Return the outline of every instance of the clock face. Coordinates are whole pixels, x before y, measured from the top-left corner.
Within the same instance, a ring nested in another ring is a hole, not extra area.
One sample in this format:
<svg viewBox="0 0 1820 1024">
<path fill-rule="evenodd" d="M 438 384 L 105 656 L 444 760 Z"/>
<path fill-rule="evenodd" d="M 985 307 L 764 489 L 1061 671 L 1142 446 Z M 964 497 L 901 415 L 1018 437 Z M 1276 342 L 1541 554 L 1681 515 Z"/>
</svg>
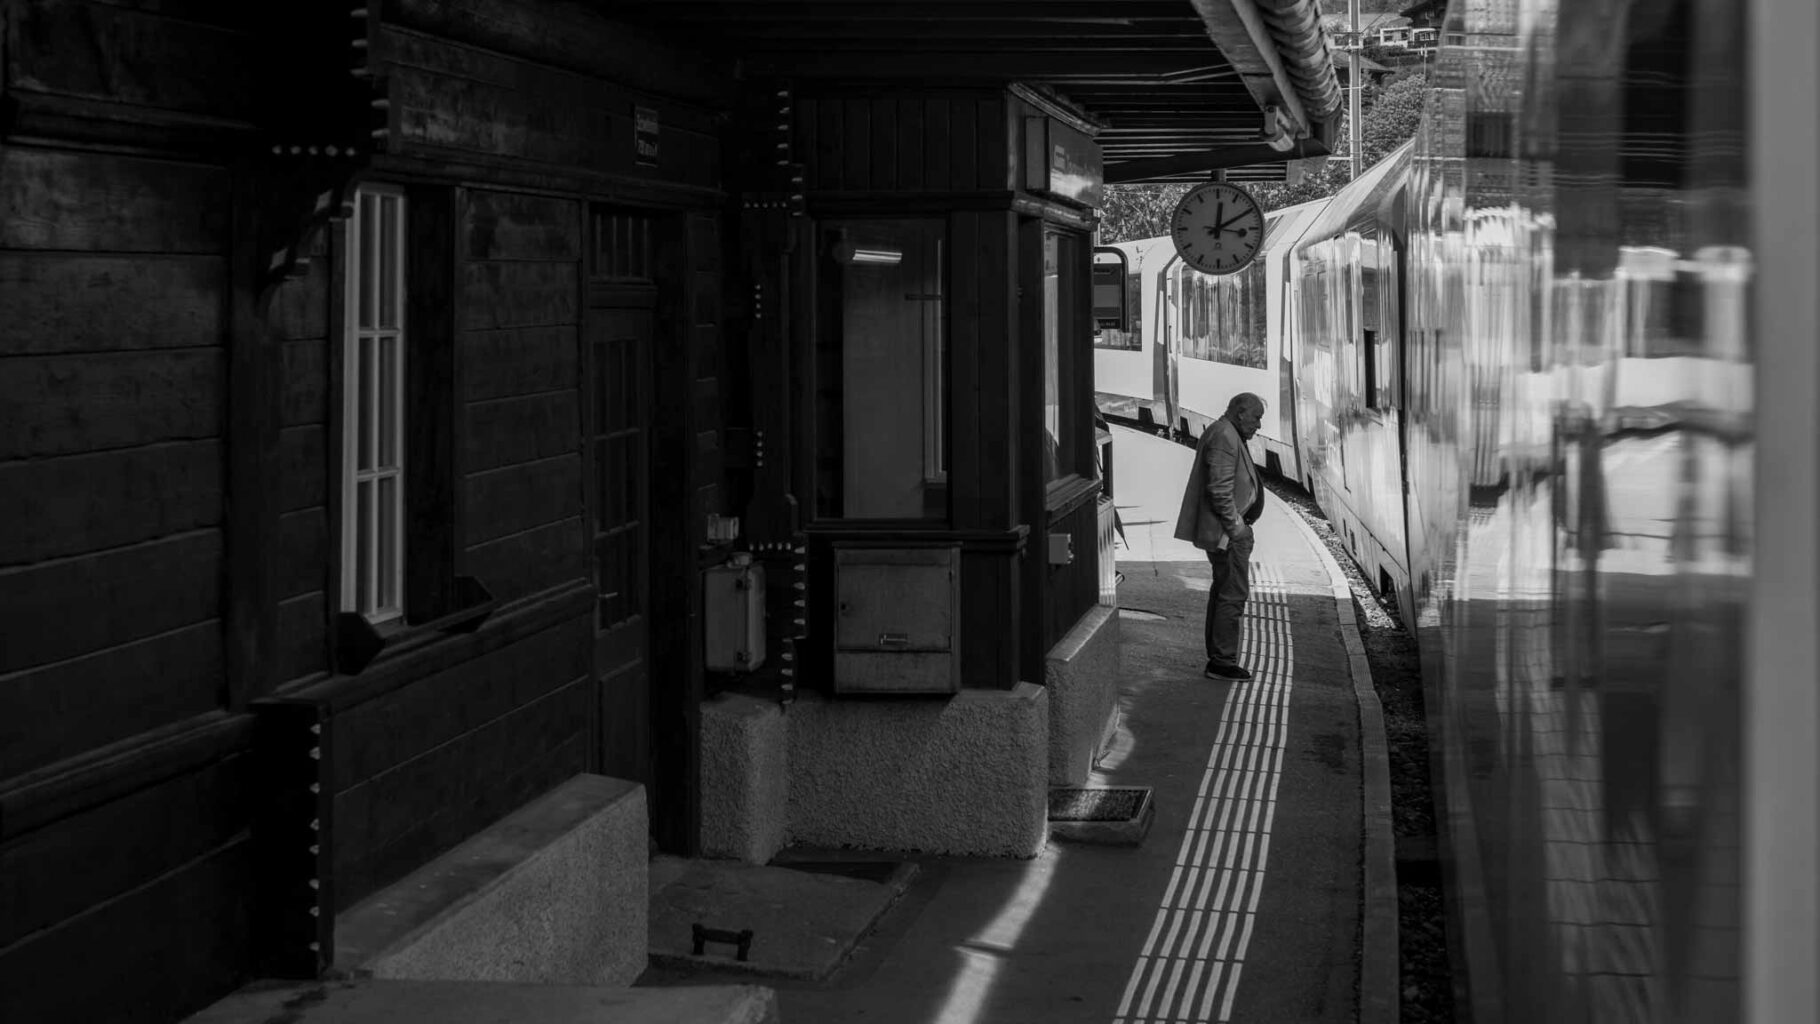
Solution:
<svg viewBox="0 0 1820 1024">
<path fill-rule="evenodd" d="M 1173 214 L 1170 231 L 1177 251 L 1189 265 L 1205 273 L 1217 275 L 1231 274 L 1245 267 L 1259 253 L 1264 237 L 1264 215 L 1256 201 L 1242 189 L 1226 182 L 1214 182 L 1199 186 L 1183 197 Z"/>
</svg>

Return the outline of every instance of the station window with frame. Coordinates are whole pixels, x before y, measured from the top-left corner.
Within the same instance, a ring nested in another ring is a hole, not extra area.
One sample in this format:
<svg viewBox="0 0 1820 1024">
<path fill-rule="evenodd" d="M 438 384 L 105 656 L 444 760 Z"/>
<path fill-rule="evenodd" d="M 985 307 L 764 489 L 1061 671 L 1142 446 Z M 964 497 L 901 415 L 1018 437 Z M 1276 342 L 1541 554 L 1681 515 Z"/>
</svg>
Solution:
<svg viewBox="0 0 1820 1024">
<path fill-rule="evenodd" d="M 841 461 L 837 508 L 823 510 L 847 519 L 946 521 L 948 515 L 949 347 L 946 302 L 947 230 L 944 218 L 835 220 L 826 223 L 838 293 Z"/>
<path fill-rule="evenodd" d="M 1082 419 L 1091 403 L 1083 400 L 1080 382 L 1091 370 L 1090 311 L 1083 302 L 1089 273 L 1086 237 L 1061 230 L 1043 231 L 1042 319 L 1043 363 L 1043 467 L 1045 484 L 1051 486 L 1092 472 L 1090 446 L 1083 437 Z"/>
<path fill-rule="evenodd" d="M 344 318 L 341 335 L 341 446 L 340 461 L 341 610 L 361 614 L 376 625 L 403 619 L 405 599 L 405 538 L 406 270 L 406 196 L 401 188 L 366 185 L 355 194 L 352 216 L 346 221 Z"/>
</svg>

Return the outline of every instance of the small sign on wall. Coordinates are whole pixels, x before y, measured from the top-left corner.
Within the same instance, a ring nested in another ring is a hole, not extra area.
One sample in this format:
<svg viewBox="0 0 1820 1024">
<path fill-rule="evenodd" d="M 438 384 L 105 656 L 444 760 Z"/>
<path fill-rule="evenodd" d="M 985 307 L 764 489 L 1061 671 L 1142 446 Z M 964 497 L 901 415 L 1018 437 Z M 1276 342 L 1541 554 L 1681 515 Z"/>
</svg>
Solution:
<svg viewBox="0 0 1820 1024">
<path fill-rule="evenodd" d="M 1100 147 L 1087 135 L 1053 118 L 1044 116 L 1027 116 L 1025 120 L 1025 187 L 1031 191 L 1043 192 L 1090 206 L 1098 206 L 1102 200 L 1103 184 L 1103 165 Z"/>
<path fill-rule="evenodd" d="M 660 124 L 658 111 L 652 108 L 635 105 L 634 110 L 635 146 L 635 163 L 641 166 L 657 166 L 659 162 Z"/>
</svg>

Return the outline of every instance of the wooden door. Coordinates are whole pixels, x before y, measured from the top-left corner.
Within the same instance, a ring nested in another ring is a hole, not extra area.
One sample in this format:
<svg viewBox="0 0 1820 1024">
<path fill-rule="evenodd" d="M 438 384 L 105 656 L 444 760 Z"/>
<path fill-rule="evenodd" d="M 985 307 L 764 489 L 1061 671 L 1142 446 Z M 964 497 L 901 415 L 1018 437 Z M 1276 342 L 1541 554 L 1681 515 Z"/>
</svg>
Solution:
<svg viewBox="0 0 1820 1024">
<path fill-rule="evenodd" d="M 650 682 L 650 508 L 651 362 L 657 291 L 651 279 L 649 219 L 635 214 L 597 212 L 593 218 L 595 241 L 583 338 L 584 431 L 589 527 L 596 589 L 594 671 L 599 697 L 598 740 L 599 770 L 610 776 L 640 781 L 654 794 Z"/>
</svg>

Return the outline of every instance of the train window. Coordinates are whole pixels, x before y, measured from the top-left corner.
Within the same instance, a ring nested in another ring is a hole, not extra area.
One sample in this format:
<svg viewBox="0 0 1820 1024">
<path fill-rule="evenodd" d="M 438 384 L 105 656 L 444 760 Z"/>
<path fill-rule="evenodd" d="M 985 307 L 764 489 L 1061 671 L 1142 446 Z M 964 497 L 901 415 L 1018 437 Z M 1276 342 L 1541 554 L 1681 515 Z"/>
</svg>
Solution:
<svg viewBox="0 0 1820 1024">
<path fill-rule="evenodd" d="M 839 515 L 847 518 L 938 519 L 947 517 L 948 349 L 945 312 L 945 223 L 939 219 L 919 220 L 861 220 L 829 222 L 831 251 L 838 273 L 841 478 Z"/>
<path fill-rule="evenodd" d="M 1125 266 L 1129 268 L 1123 276 L 1124 300 L 1124 328 L 1104 327 L 1095 330 L 1093 345 L 1098 348 L 1125 350 L 1138 350 L 1142 348 L 1142 313 L 1141 274 L 1128 259 Z M 1100 290 L 1102 286 L 1098 276 L 1100 264 L 1096 259 L 1096 316 L 1102 297 Z"/>
</svg>

